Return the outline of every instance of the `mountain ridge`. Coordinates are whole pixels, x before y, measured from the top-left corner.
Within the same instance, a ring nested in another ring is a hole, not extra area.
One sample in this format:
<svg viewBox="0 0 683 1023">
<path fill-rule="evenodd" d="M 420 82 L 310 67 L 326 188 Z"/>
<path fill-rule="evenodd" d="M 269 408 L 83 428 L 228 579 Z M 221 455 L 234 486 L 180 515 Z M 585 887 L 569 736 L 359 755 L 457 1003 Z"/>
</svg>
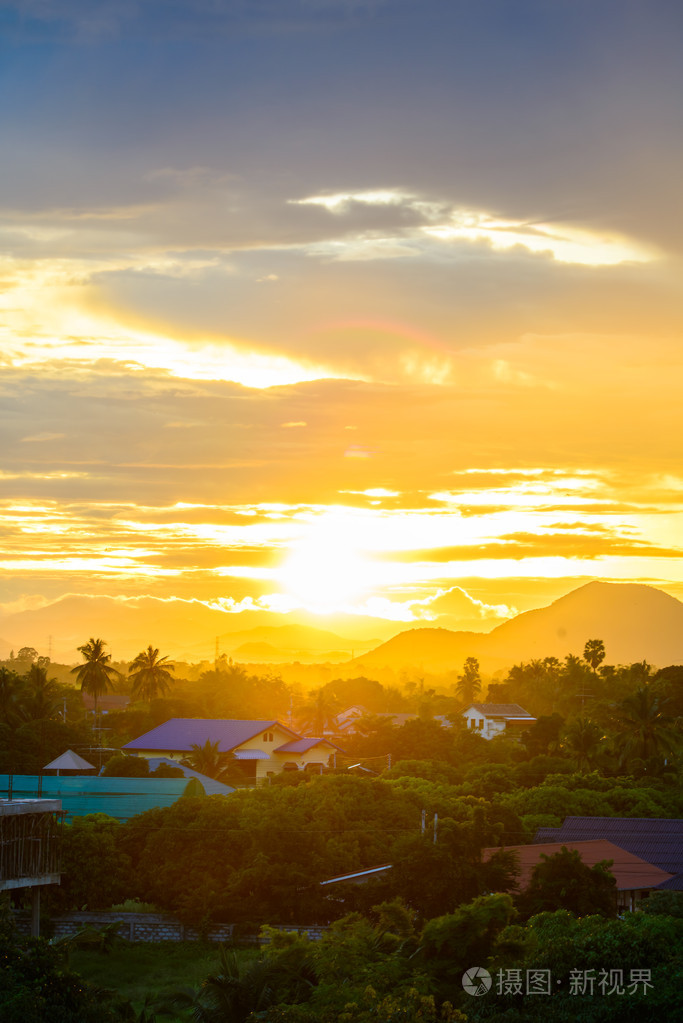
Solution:
<svg viewBox="0 0 683 1023">
<path fill-rule="evenodd" d="M 500 624 L 488 633 L 469 633 L 433 628 L 420 628 L 404 631 L 355 661 L 362 668 L 409 666 L 435 671 L 457 670 L 468 656 L 477 657 L 483 670 L 490 671 L 519 662 L 547 656 L 563 657 L 571 653 L 581 656 L 586 640 L 599 637 L 605 644 L 609 663 L 628 663 L 645 660 L 657 666 L 683 661 L 683 602 L 659 589 L 643 584 L 592 581 L 559 598 L 546 607 L 526 611 Z"/>
</svg>

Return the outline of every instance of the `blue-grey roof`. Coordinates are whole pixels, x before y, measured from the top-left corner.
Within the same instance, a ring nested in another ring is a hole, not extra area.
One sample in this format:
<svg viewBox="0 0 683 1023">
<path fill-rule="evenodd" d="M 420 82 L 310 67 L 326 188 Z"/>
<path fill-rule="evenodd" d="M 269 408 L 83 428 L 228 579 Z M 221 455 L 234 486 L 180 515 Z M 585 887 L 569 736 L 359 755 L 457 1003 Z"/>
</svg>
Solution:
<svg viewBox="0 0 683 1023">
<path fill-rule="evenodd" d="M 275 749 L 274 752 L 281 753 L 304 753 L 319 744 L 324 743 L 333 748 L 341 751 L 339 747 L 325 738 L 309 737 L 290 741 Z"/>
<path fill-rule="evenodd" d="M 540 828 L 536 833 L 533 843 L 572 841 L 602 838 L 671 874 L 683 874 L 683 819 L 651 818 L 571 817 L 566 817 L 560 828 Z"/>
<path fill-rule="evenodd" d="M 676 875 L 668 880 L 663 882 L 657 886 L 657 890 L 666 889 L 664 890 L 683 891 L 683 873 Z"/>
<path fill-rule="evenodd" d="M 182 796 L 188 784 L 188 778 L 125 778 L 82 776 L 42 776 L 42 798 L 61 799 L 67 819 L 94 813 L 103 813 L 122 821 L 153 808 L 170 806 Z M 14 775 L 12 779 L 12 794 L 15 799 L 37 797 L 39 789 L 39 776 Z M 0 775 L 0 795 L 8 794 L 8 775 Z"/>
<path fill-rule="evenodd" d="M 195 778 L 201 783 L 207 795 L 228 795 L 235 791 L 235 789 L 211 778 L 179 763 L 169 758 L 159 757 L 161 758 L 149 758 L 148 763 L 150 771 L 152 771 L 162 764 L 180 769 L 186 778 Z"/>
<path fill-rule="evenodd" d="M 255 736 L 277 725 L 293 736 L 297 734 L 274 720 L 247 720 L 225 719 L 175 718 L 169 720 L 123 746 L 123 750 L 178 751 L 190 751 L 193 745 L 203 746 L 206 742 L 217 743 L 219 752 L 229 752 Z"/>
</svg>

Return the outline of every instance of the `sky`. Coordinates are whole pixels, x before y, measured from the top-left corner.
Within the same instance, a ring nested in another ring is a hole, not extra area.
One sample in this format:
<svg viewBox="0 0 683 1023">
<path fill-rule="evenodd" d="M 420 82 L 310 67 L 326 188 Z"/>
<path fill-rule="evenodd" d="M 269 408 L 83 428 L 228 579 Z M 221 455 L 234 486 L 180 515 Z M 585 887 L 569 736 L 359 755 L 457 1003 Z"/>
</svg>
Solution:
<svg viewBox="0 0 683 1023">
<path fill-rule="evenodd" d="M 0 512 L 0 615 L 43 607 L 70 595 L 200 602 L 226 611 L 226 629 L 313 616 L 324 626 L 391 631 L 413 624 L 487 630 L 516 612 L 542 605 L 592 579 L 646 582 L 683 598 L 682 346 L 683 10 L 677 0 L 111 0 L 0 0 Z"/>
</svg>

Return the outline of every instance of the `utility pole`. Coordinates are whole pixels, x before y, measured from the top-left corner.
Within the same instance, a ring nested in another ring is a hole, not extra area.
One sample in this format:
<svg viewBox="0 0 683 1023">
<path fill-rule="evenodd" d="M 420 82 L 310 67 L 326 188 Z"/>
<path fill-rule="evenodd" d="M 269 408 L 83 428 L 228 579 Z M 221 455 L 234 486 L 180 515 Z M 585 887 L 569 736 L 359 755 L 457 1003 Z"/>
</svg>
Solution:
<svg viewBox="0 0 683 1023">
<path fill-rule="evenodd" d="M 421 833 L 423 837 L 425 835 L 426 825 L 426 811 L 424 808 L 421 813 Z"/>
<path fill-rule="evenodd" d="M 438 819 L 438 815 L 436 812 L 434 815 L 433 838 L 433 844 L 437 843 Z"/>
</svg>

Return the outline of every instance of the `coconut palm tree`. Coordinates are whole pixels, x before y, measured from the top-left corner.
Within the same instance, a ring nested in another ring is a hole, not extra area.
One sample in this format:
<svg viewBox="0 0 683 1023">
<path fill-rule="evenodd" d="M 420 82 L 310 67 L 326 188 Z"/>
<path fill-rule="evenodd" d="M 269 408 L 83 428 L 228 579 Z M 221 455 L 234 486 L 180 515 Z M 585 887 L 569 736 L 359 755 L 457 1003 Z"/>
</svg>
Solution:
<svg viewBox="0 0 683 1023">
<path fill-rule="evenodd" d="M 681 746 L 681 733 L 676 730 L 674 718 L 668 714 L 668 700 L 663 700 L 647 686 L 640 686 L 619 705 L 619 720 L 620 731 L 617 737 L 622 763 L 635 757 L 647 762 L 650 758 L 674 752 Z"/>
<path fill-rule="evenodd" d="M 154 648 L 150 644 L 146 650 L 139 653 L 129 667 L 129 675 L 132 682 L 132 693 L 133 697 L 149 702 L 160 695 L 167 695 L 174 680 L 171 674 L 174 670 L 174 665 L 168 662 L 168 657 L 159 657 L 159 648 Z"/>
<path fill-rule="evenodd" d="M 111 656 L 103 651 L 106 643 L 103 639 L 92 638 L 77 650 L 82 654 L 85 663 L 71 669 L 71 673 L 76 675 L 82 692 L 86 692 L 93 697 L 95 706 L 95 720 L 97 717 L 97 707 L 98 699 L 112 688 L 113 680 L 117 678 L 119 674 L 110 664 Z"/>
<path fill-rule="evenodd" d="M 22 719 L 22 710 L 21 703 L 23 692 L 23 683 L 19 676 L 12 670 L 2 666 L 0 670 L 0 722 L 12 726 Z"/>
<path fill-rule="evenodd" d="M 458 676 L 458 680 L 455 689 L 457 695 L 464 703 L 467 706 L 473 703 L 476 698 L 481 692 L 481 680 L 478 660 L 473 657 L 467 657 L 464 663 L 462 675 Z"/>
<path fill-rule="evenodd" d="M 337 725 L 337 716 L 342 708 L 339 700 L 326 685 L 311 693 L 309 701 L 302 707 L 302 728 L 305 734 L 321 737 L 325 735 L 325 730 L 334 731 Z"/>
<path fill-rule="evenodd" d="M 567 749 L 576 759 L 579 771 L 583 771 L 591 768 L 603 737 L 603 731 L 596 722 L 583 718 L 576 718 L 566 726 L 564 733 L 564 742 Z"/>
<path fill-rule="evenodd" d="M 26 674 L 27 692 L 25 696 L 25 715 L 29 720 L 50 719 L 58 716 L 59 706 L 60 686 L 55 678 L 47 679 L 47 667 L 33 663 Z"/>
</svg>

